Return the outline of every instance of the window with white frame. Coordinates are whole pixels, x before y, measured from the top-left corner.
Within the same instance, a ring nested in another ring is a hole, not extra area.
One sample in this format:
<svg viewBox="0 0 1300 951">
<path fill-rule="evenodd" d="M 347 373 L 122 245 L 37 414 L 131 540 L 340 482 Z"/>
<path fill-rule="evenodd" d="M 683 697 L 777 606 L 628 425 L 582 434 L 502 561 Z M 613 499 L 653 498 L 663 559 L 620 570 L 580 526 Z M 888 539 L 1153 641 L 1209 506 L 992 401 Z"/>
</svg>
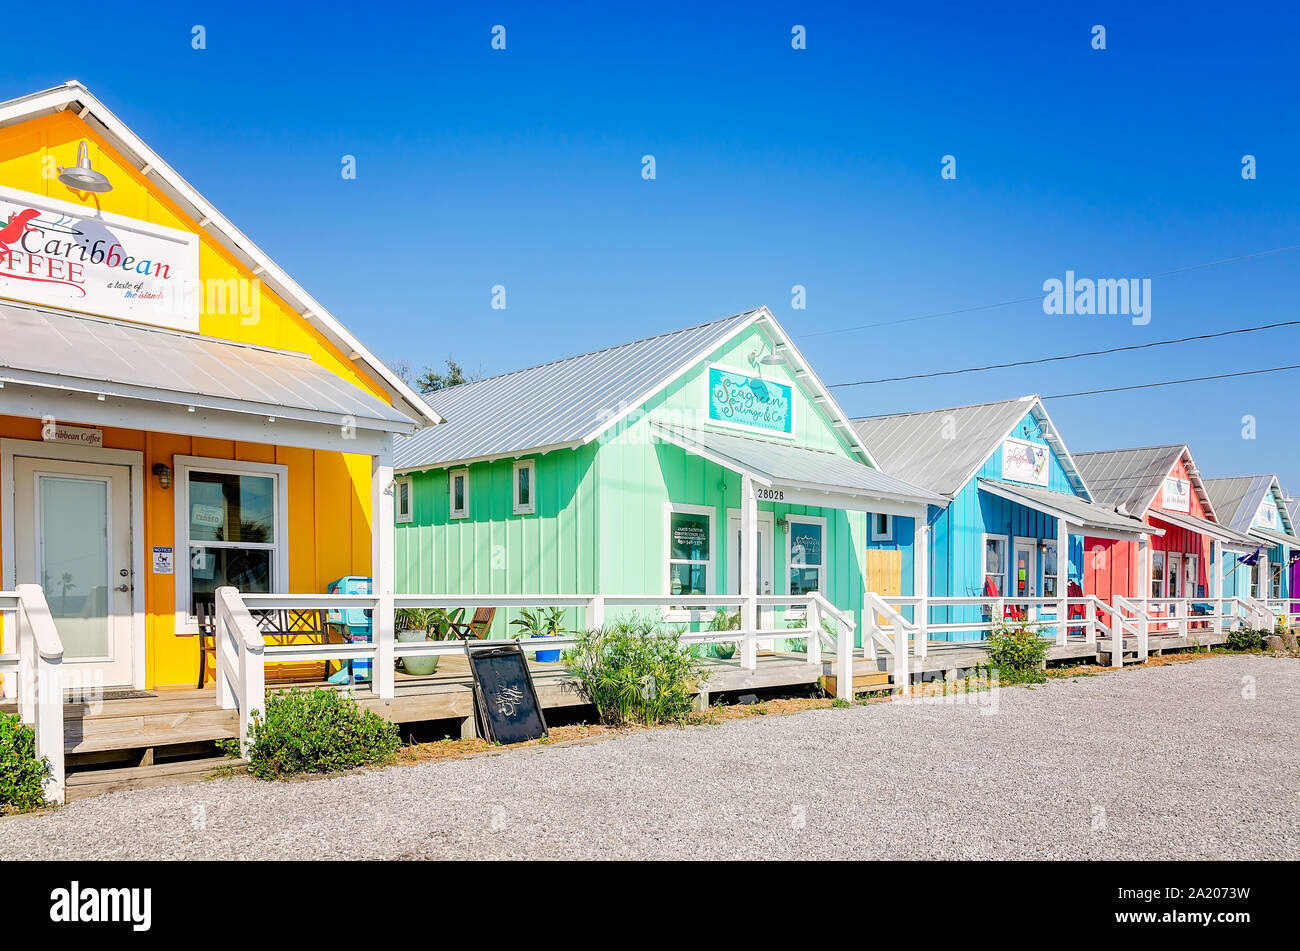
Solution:
<svg viewBox="0 0 1300 951">
<path fill-rule="evenodd" d="M 1165 590 L 1165 552 L 1152 550 L 1151 555 L 1151 598 L 1163 598 Z"/>
<path fill-rule="evenodd" d="M 672 595 L 708 595 L 712 571 L 713 511 L 702 507 L 675 505 L 669 507 L 667 514 L 668 593 Z"/>
<path fill-rule="evenodd" d="M 984 569 L 985 579 L 983 597 L 1003 597 L 1007 593 L 1006 582 L 1008 539 L 1003 536 L 995 536 L 985 535 L 984 540 Z"/>
<path fill-rule="evenodd" d="M 513 495 L 513 514 L 534 514 L 536 510 L 535 501 L 535 460 L 529 459 L 514 462 L 512 489 Z"/>
<path fill-rule="evenodd" d="M 1040 563 L 1040 588 L 1041 596 L 1045 598 L 1054 598 L 1059 597 L 1059 567 L 1058 542 L 1049 538 L 1042 543 Z"/>
<path fill-rule="evenodd" d="M 450 518 L 457 519 L 468 517 L 469 500 L 469 471 L 466 467 L 449 471 L 449 490 Z"/>
<path fill-rule="evenodd" d="M 789 572 L 789 593 L 793 595 L 806 594 L 815 591 L 825 594 L 826 551 L 825 540 L 827 521 L 823 518 L 804 516 L 788 516 L 787 548 Z"/>
<path fill-rule="evenodd" d="M 283 589 L 287 579 L 287 501 L 286 466 L 177 456 L 173 460 L 176 473 L 175 525 L 177 562 L 176 570 L 176 611 L 184 619 L 195 618 L 197 602 L 213 603 L 216 589 L 229 584 L 244 593 L 267 593 Z"/>
<path fill-rule="evenodd" d="M 889 542 L 894 540 L 894 529 L 893 516 L 881 513 L 873 513 L 871 517 L 871 541 Z"/>
<path fill-rule="evenodd" d="M 1270 575 L 1270 598 L 1274 599 L 1278 599 L 1282 598 L 1282 579 L 1283 571 L 1281 565 L 1270 562 L 1267 567 Z"/>
<path fill-rule="evenodd" d="M 399 523 L 410 523 L 413 519 L 412 480 L 408 477 L 395 480 L 394 485 L 394 499 L 395 521 Z"/>
</svg>

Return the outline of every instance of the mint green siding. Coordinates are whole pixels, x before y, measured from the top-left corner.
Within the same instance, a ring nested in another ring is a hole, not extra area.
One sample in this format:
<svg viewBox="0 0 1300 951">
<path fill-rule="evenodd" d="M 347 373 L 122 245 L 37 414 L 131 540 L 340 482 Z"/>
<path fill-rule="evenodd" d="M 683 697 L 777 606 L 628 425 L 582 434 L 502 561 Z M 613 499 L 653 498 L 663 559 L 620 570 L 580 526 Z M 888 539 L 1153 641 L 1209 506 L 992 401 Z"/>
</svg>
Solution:
<svg viewBox="0 0 1300 951">
<path fill-rule="evenodd" d="M 469 517 L 451 520 L 448 468 L 412 474 L 413 520 L 397 526 L 397 590 L 402 593 L 501 594 L 667 594 L 667 514 L 669 504 L 705 506 L 713 513 L 711 592 L 729 591 L 727 516 L 740 508 L 740 475 L 651 436 L 651 421 L 696 428 L 707 420 L 707 365 L 713 362 L 739 368 L 748 367 L 751 351 L 771 352 L 773 342 L 760 328 L 751 328 L 647 399 L 590 444 L 535 455 L 536 514 L 514 515 L 512 483 L 514 460 L 505 459 L 469 464 Z M 863 553 L 867 545 L 867 514 L 833 509 L 760 503 L 778 521 L 791 514 L 826 517 L 824 592 L 833 603 L 860 616 L 863 596 Z M 763 367 L 763 378 L 785 382 L 794 387 L 794 434 L 786 443 L 849 455 L 852 451 L 805 388 L 783 367 Z M 785 532 L 776 524 L 771 557 L 774 594 L 790 591 Z M 617 393 L 616 381 L 610 381 L 612 415 L 620 403 L 641 395 Z M 896 519 L 897 545 L 911 538 L 910 520 Z M 493 634 L 504 635 L 511 613 L 499 612 Z M 570 612 L 569 624 L 581 624 L 580 612 Z M 781 438 L 753 433 L 753 439 Z M 910 576 L 911 554 L 904 558 Z"/>
</svg>

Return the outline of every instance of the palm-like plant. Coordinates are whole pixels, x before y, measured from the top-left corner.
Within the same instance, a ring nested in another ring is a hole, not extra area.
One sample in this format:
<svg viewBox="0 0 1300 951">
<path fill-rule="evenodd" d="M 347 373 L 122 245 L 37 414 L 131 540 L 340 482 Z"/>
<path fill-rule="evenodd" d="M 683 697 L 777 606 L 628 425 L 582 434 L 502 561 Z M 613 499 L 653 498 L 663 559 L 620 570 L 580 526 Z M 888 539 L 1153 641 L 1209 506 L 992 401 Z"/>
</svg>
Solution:
<svg viewBox="0 0 1300 951">
<path fill-rule="evenodd" d="M 563 620 L 566 610 L 558 607 L 544 608 L 539 607 L 535 609 L 520 609 L 520 617 L 509 622 L 513 626 L 521 628 L 520 636 L 527 635 L 533 637 L 556 637 L 568 633 L 563 627 Z"/>
</svg>

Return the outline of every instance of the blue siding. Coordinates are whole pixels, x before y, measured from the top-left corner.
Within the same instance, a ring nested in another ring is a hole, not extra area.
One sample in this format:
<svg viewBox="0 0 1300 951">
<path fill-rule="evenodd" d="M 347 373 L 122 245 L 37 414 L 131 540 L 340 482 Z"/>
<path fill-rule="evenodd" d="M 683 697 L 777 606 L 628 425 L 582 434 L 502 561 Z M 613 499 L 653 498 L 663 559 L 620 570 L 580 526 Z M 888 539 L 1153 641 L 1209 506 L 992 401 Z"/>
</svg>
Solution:
<svg viewBox="0 0 1300 951">
<path fill-rule="evenodd" d="M 945 509 L 931 507 L 931 573 L 930 592 L 932 596 L 979 597 L 984 592 L 983 539 L 985 534 L 1007 537 L 1009 563 L 1015 536 L 1054 540 L 1057 536 L 1057 519 L 983 491 L 977 486 L 977 479 L 1002 482 L 1002 449 L 1000 445 Z M 1048 447 L 1050 455 L 1048 489 L 1073 496 L 1077 494 L 1060 459 L 1042 436 L 1038 423 L 1030 413 L 1022 420 L 1012 437 Z M 931 611 L 931 622 L 936 623 L 971 623 L 982 619 L 979 609 L 935 607 Z M 1071 536 L 1067 552 L 1061 556 L 1068 559 L 1068 577 L 1079 581 L 1083 539 Z M 980 632 L 957 632 L 949 635 L 934 635 L 936 640 L 980 640 Z M 1040 559 L 1036 549 L 1034 556 L 1035 591 L 1041 571 Z"/>
</svg>

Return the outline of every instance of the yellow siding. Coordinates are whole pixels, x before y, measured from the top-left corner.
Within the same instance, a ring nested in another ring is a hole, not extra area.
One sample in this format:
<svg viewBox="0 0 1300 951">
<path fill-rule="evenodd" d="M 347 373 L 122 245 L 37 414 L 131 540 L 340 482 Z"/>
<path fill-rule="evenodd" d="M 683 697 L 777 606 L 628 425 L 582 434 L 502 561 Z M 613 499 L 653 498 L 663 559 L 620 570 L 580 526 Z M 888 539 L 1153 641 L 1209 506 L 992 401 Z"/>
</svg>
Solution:
<svg viewBox="0 0 1300 951">
<path fill-rule="evenodd" d="M 295 592 L 318 591 L 340 576 L 371 572 L 369 457 L 277 446 L 104 428 L 104 447 L 143 451 L 145 480 L 145 551 L 146 675 L 148 687 L 195 682 L 199 668 L 196 638 L 176 635 L 174 628 L 174 578 L 150 573 L 148 554 L 153 545 L 174 546 L 174 490 L 162 490 L 150 472 L 156 461 L 172 465 L 175 454 L 276 463 L 288 467 L 289 588 Z M 157 191 L 74 114 L 61 113 L 0 130 L 0 185 L 200 234 L 200 280 L 255 279 L 189 217 Z M 261 288 L 260 318 L 250 324 L 237 315 L 200 313 L 201 334 L 306 353 L 320 365 L 387 401 L 384 391 L 266 287 Z M 92 165 L 113 180 L 113 191 L 84 200 L 42 170 L 74 165 L 79 141 L 89 142 Z M 0 438 L 40 439 L 39 420 L 0 416 Z"/>
</svg>

